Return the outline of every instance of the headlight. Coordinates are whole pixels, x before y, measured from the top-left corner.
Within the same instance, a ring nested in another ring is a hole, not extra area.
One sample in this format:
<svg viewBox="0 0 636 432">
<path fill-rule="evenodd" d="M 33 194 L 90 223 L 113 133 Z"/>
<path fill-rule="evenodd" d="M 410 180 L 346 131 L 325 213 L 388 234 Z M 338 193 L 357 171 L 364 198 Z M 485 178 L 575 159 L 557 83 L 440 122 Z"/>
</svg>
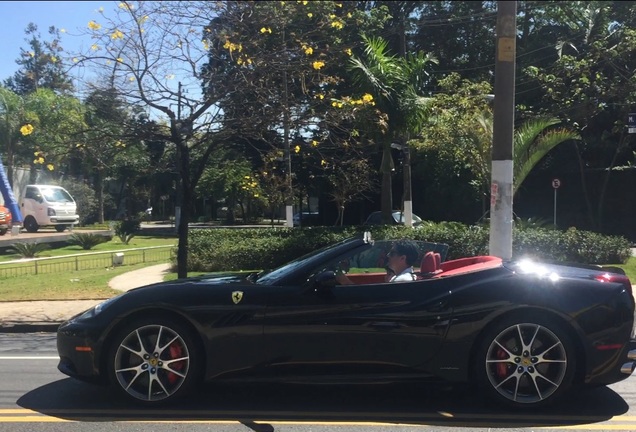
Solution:
<svg viewBox="0 0 636 432">
<path fill-rule="evenodd" d="M 120 295 L 113 297 L 102 302 L 93 307 L 82 314 L 76 319 L 83 320 L 92 318 L 96 316 L 102 312 L 109 305 L 117 298 Z"/>
</svg>

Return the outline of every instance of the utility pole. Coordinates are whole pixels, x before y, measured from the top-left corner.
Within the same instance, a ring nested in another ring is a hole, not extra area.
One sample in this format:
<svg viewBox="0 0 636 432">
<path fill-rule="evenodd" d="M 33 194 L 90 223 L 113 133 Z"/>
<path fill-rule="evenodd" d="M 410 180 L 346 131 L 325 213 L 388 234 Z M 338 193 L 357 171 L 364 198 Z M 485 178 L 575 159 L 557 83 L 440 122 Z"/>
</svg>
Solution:
<svg viewBox="0 0 636 432">
<path fill-rule="evenodd" d="M 513 150 L 514 118 L 515 102 L 514 93 L 515 89 L 516 27 L 516 1 L 501 1 L 497 2 L 496 48 L 495 85 L 492 159 L 491 189 L 489 253 L 505 260 L 512 259 L 512 221 Z"/>
</svg>

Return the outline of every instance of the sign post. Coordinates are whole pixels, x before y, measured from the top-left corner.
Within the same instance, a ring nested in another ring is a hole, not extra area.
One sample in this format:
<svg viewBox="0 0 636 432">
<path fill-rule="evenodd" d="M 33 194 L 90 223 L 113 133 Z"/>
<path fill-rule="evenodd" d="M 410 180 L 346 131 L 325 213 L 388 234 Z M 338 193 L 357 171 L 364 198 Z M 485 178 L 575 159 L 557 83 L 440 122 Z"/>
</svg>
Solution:
<svg viewBox="0 0 636 432">
<path fill-rule="evenodd" d="M 560 186 L 561 184 L 560 179 L 556 178 L 552 180 L 552 186 L 554 190 L 554 214 L 553 223 L 555 228 L 556 228 L 556 224 L 557 204 L 557 190 Z"/>
</svg>

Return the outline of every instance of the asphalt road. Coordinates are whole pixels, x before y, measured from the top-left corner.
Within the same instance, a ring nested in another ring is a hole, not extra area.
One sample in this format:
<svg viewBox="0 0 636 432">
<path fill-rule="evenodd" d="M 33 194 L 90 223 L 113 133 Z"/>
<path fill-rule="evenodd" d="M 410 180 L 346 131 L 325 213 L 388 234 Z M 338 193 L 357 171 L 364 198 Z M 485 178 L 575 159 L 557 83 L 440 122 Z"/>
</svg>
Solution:
<svg viewBox="0 0 636 432">
<path fill-rule="evenodd" d="M 205 385 L 199 393 L 177 405 L 162 409 L 144 409 L 121 400 L 111 389 L 79 382 L 58 373 L 54 334 L 0 334 L 0 431 L 92 431 L 133 430 L 146 432 L 176 430 L 199 431 L 365 431 L 460 430 L 527 430 L 563 428 L 578 430 L 636 430 L 636 376 L 615 385 L 577 393 L 559 405 L 537 412 L 515 412 L 494 408 L 476 394 L 463 386 L 452 388 L 442 385 L 389 384 L 372 386 L 331 386 L 281 385 L 277 384 Z"/>
</svg>

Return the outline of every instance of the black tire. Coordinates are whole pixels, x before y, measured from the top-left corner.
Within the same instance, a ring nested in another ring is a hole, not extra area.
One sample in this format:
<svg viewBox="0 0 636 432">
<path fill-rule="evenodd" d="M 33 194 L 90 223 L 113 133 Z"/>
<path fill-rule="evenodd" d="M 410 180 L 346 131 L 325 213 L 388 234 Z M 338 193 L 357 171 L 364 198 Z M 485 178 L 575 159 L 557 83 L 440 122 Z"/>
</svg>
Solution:
<svg viewBox="0 0 636 432">
<path fill-rule="evenodd" d="M 0 229 L 0 236 L 4 236 L 8 231 L 8 229 Z"/>
<path fill-rule="evenodd" d="M 510 316 L 497 323 L 481 338 L 474 364 L 474 372 L 479 388 L 497 403 L 518 409 L 536 408 L 553 403 L 570 390 L 576 372 L 576 357 L 574 343 L 561 325 L 539 315 L 522 314 L 517 316 Z"/>
<path fill-rule="evenodd" d="M 156 317 L 136 320 L 123 328 L 112 341 L 107 360 L 107 370 L 111 383 L 128 399 L 147 406 L 156 406 L 174 402 L 190 393 L 199 380 L 201 359 L 192 335 L 184 326 L 171 320 Z"/>
<path fill-rule="evenodd" d="M 32 216 L 29 216 L 25 218 L 24 223 L 24 228 L 30 233 L 35 233 L 39 230 L 39 226 L 36 221 Z"/>
<path fill-rule="evenodd" d="M 68 226 L 69 225 L 62 224 L 60 225 L 55 225 L 55 230 L 58 232 L 62 232 L 66 230 Z"/>
</svg>

